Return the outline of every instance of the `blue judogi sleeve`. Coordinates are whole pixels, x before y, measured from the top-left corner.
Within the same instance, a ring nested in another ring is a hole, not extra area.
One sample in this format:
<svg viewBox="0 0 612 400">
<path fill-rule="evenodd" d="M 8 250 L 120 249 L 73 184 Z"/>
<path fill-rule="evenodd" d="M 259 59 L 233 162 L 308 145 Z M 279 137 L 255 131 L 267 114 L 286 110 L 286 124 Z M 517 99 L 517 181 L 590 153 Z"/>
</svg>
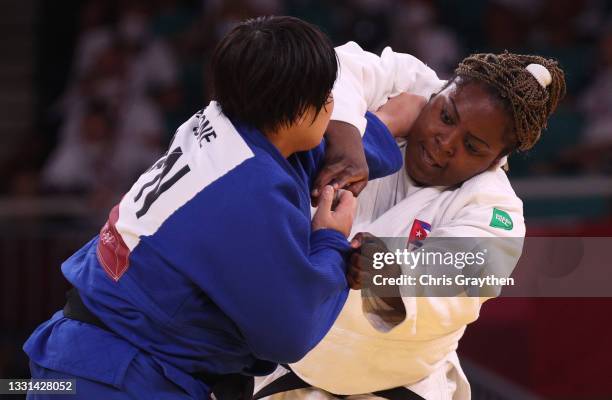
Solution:
<svg viewBox="0 0 612 400">
<path fill-rule="evenodd" d="M 350 249 L 346 238 L 337 231 L 326 229 L 311 232 L 311 224 L 307 188 L 296 185 L 289 176 L 275 171 L 257 160 L 250 160 L 250 165 L 233 172 L 220 184 L 215 183 L 195 198 L 192 206 L 186 205 L 173 216 L 175 226 L 183 227 L 180 232 L 166 232 L 163 226 L 156 237 L 172 237 L 175 246 L 173 264 L 189 275 L 191 280 L 234 322 L 256 358 L 284 363 L 297 361 L 319 342 L 336 319 L 348 295 L 344 258 Z M 167 254 L 162 243 L 154 243 L 155 247 Z M 208 208 L 195 207 L 199 204 L 208 204 Z"/>
<path fill-rule="evenodd" d="M 394 138 L 384 123 L 376 116 L 372 112 L 367 112 L 366 115 L 367 124 L 365 133 L 363 137 L 363 143 L 366 159 L 369 169 L 369 180 L 380 178 L 397 172 L 402 166 L 403 162 L 401 152 Z"/>
</svg>

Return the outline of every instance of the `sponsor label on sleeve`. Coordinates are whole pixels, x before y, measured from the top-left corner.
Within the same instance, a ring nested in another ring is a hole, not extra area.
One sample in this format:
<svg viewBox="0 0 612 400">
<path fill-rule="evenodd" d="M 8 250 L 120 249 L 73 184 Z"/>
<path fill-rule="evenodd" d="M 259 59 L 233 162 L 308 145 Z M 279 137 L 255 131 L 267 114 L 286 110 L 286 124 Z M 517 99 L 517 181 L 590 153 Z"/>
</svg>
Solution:
<svg viewBox="0 0 612 400">
<path fill-rule="evenodd" d="M 492 227 L 508 230 L 513 230 L 513 222 L 509 214 L 501 209 L 493 208 L 492 218 L 490 224 L 491 228 Z"/>
</svg>

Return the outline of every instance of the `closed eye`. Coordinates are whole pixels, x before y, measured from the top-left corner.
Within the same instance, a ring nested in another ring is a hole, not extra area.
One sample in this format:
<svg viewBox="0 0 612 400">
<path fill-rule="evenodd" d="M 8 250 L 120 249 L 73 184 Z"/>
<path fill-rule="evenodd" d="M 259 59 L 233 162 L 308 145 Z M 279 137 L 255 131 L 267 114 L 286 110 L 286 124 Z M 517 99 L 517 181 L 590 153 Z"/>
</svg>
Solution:
<svg viewBox="0 0 612 400">
<path fill-rule="evenodd" d="M 477 154 L 479 153 L 479 149 L 468 139 L 465 140 L 465 145 L 468 151 L 473 154 Z"/>
<path fill-rule="evenodd" d="M 440 118 L 443 123 L 447 125 L 451 125 L 455 122 L 452 119 L 452 118 L 444 106 L 441 111 Z"/>
</svg>

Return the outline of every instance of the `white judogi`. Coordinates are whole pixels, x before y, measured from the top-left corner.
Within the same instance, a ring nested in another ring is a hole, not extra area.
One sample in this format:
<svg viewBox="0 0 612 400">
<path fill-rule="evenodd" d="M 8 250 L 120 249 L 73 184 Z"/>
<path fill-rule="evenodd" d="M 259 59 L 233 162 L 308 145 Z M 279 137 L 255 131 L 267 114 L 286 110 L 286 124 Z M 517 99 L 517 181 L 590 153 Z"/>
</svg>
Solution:
<svg viewBox="0 0 612 400">
<path fill-rule="evenodd" d="M 376 313 L 381 303 L 352 290 L 343 310 L 329 333 L 306 357 L 291 367 L 297 375 L 314 386 L 336 394 L 362 394 L 395 387 L 406 386 L 426 399 L 470 399 L 469 385 L 462 371 L 455 351 L 467 325 L 478 318 L 480 306 L 487 298 L 471 297 L 402 297 L 406 312 L 395 323 L 385 322 Z M 515 194 L 501 166 L 505 160 L 495 167 L 474 177 L 455 188 L 416 186 L 403 169 L 394 175 L 371 181 L 359 197 L 359 206 L 352 233 L 369 232 L 380 237 L 407 237 L 416 219 L 431 224 L 430 237 L 474 237 L 474 247 L 479 245 L 479 238 L 507 237 L 512 239 L 486 242 L 488 246 L 495 244 L 498 248 L 489 250 L 488 267 L 504 266 L 507 271 L 515 266 L 521 254 L 525 231 L 522 202 Z M 365 110 L 375 110 L 391 97 L 405 91 L 428 97 L 443 85 L 434 72 L 414 57 L 385 49 L 380 57 L 364 51 L 352 42 L 337 48 L 342 73 L 334 89 L 335 107 L 332 119 L 346 121 L 365 131 Z M 304 389 L 277 395 L 273 399 L 326 399 L 334 397 L 317 389 Z M 504 211 L 514 224 L 510 230 L 492 226 L 493 208 Z M 280 367 L 274 374 L 257 382 L 256 391 L 287 371 Z M 353 399 L 376 398 L 371 395 L 349 397 Z"/>
</svg>

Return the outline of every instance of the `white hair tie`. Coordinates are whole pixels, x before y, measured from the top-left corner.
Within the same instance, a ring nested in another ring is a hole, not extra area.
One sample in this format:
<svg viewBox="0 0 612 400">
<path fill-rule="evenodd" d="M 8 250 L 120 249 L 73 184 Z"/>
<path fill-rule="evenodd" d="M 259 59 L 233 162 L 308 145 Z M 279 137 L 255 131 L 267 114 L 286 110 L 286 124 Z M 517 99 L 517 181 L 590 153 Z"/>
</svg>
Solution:
<svg viewBox="0 0 612 400">
<path fill-rule="evenodd" d="M 552 77 L 550 73 L 547 68 L 540 64 L 529 64 L 526 68 L 527 71 L 530 72 L 542 87 L 545 88 L 552 82 Z"/>
</svg>

